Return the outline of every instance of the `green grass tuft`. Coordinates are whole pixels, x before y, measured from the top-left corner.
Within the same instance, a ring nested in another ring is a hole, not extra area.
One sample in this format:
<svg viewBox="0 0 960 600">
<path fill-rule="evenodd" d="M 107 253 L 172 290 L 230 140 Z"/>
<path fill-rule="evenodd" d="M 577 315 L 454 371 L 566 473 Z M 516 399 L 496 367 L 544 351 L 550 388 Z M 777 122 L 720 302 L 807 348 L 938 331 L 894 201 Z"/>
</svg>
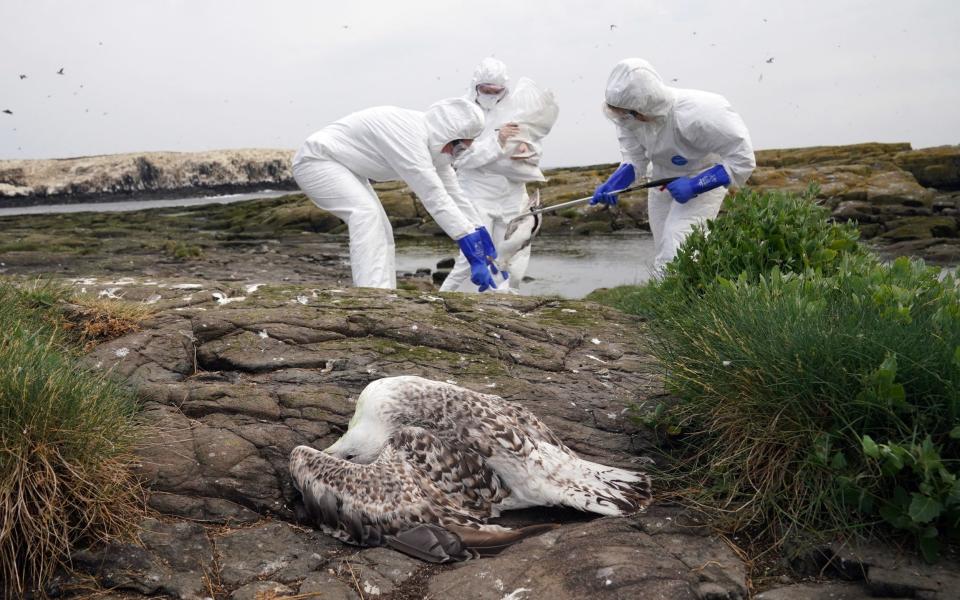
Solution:
<svg viewBox="0 0 960 600">
<path fill-rule="evenodd" d="M 94 543 L 129 530 L 142 506 L 138 484 L 131 475 L 132 449 L 138 431 L 135 418 L 138 409 L 132 392 L 102 375 L 82 367 L 79 358 L 57 328 L 58 318 L 49 316 L 62 291 L 42 286 L 25 291 L 0 281 L 0 583 L 0 591 L 8 597 L 24 597 L 29 590 L 39 590 L 75 545 Z"/>
</svg>

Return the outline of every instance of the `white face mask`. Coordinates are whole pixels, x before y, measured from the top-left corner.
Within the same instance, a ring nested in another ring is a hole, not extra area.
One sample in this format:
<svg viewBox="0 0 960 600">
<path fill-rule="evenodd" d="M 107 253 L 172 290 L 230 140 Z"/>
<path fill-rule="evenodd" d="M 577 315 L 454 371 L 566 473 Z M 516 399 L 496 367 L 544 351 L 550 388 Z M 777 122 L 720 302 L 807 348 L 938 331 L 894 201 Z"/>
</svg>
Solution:
<svg viewBox="0 0 960 600">
<path fill-rule="evenodd" d="M 477 93 L 477 104 L 485 110 L 490 110 L 498 104 L 503 94 L 489 94 Z"/>
<path fill-rule="evenodd" d="M 655 132 L 659 130 L 663 123 L 663 119 L 659 117 L 646 120 L 641 120 L 630 114 L 610 109 L 605 103 L 603 109 L 605 116 L 619 126 L 625 129 L 636 132 Z"/>
</svg>

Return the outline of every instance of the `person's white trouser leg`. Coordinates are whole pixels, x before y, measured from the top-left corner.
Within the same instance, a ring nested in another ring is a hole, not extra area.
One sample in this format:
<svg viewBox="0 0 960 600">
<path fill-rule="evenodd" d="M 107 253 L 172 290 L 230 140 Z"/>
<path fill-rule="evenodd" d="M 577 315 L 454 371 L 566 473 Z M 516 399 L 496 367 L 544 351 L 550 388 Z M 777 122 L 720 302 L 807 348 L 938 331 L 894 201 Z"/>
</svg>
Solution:
<svg viewBox="0 0 960 600">
<path fill-rule="evenodd" d="M 647 202 L 648 210 L 648 219 L 654 243 L 654 252 L 655 262 L 653 266 L 653 272 L 654 276 L 658 276 L 662 274 L 657 266 L 656 260 L 661 254 L 664 226 L 666 222 L 671 206 L 674 202 L 669 192 L 663 191 L 656 189 L 650 189 L 648 192 L 648 198 Z"/>
<path fill-rule="evenodd" d="M 359 287 L 396 288 L 395 248 L 392 227 L 379 199 L 369 182 L 335 161 L 315 159 L 306 159 L 295 165 L 293 171 L 294 177 L 301 189 L 318 207 L 335 215 L 347 224 L 350 241 L 350 261 L 354 285 Z"/>
<path fill-rule="evenodd" d="M 654 200 L 652 191 L 649 206 L 651 229 L 654 235 L 656 254 L 654 269 L 655 275 L 662 275 L 664 267 L 673 259 L 695 225 L 702 224 L 716 217 L 727 192 L 726 188 L 720 187 L 696 196 L 684 204 L 673 201 L 668 191 L 655 191 L 659 197 Z M 656 214 L 658 222 L 663 224 L 657 226 L 658 231 L 654 231 L 654 212 Z M 663 214 L 664 202 L 663 196 L 670 201 L 665 214 Z"/>
<path fill-rule="evenodd" d="M 453 267 L 445 279 L 439 290 L 442 292 L 461 291 L 460 288 L 466 283 L 473 285 L 469 280 L 471 274 L 470 265 L 462 251 L 457 257 Z M 473 286 L 474 292 L 477 286 Z M 461 290 L 465 292 L 470 290 Z"/>
</svg>

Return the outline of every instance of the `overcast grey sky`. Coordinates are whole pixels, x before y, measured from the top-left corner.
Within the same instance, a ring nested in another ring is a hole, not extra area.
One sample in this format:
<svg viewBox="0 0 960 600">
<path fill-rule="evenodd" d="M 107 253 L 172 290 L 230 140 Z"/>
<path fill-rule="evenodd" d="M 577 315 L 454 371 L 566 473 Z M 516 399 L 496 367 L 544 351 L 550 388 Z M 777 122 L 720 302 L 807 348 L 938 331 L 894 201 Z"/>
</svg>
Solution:
<svg viewBox="0 0 960 600">
<path fill-rule="evenodd" d="M 411 0 L 338 2 L 265 0 L 0 0 L 0 108 L 14 114 L 0 113 L 0 158 L 45 158 L 155 150 L 185 151 L 251 147 L 296 148 L 310 133 L 355 110 L 382 104 L 422 109 L 437 99 L 464 94 L 475 64 L 490 54 L 506 62 L 513 80 L 524 75 L 555 91 L 560 107 L 559 121 L 543 146 L 545 167 L 618 161 L 614 128 L 599 111 L 606 77 L 617 60 L 633 56 L 648 59 L 671 85 L 715 91 L 727 97 L 746 121 L 757 149 L 879 141 L 909 141 L 916 147 L 960 143 L 960 3 L 953 0 L 712 1 L 692 0 L 427 2 Z"/>
</svg>

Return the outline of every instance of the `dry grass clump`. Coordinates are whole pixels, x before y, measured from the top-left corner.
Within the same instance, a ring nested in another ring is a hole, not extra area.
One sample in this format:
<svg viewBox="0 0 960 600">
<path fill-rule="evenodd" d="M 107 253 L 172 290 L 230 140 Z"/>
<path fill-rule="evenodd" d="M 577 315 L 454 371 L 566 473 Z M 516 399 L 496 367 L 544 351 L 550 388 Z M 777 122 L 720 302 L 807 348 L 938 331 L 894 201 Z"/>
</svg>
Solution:
<svg viewBox="0 0 960 600">
<path fill-rule="evenodd" d="M 68 309 L 64 309 L 65 321 L 62 328 L 69 332 L 83 347 L 86 352 L 97 344 L 114 339 L 141 329 L 141 323 L 155 311 L 154 307 L 140 302 L 134 302 L 118 299 L 83 297 L 73 297 Z"/>
</svg>

